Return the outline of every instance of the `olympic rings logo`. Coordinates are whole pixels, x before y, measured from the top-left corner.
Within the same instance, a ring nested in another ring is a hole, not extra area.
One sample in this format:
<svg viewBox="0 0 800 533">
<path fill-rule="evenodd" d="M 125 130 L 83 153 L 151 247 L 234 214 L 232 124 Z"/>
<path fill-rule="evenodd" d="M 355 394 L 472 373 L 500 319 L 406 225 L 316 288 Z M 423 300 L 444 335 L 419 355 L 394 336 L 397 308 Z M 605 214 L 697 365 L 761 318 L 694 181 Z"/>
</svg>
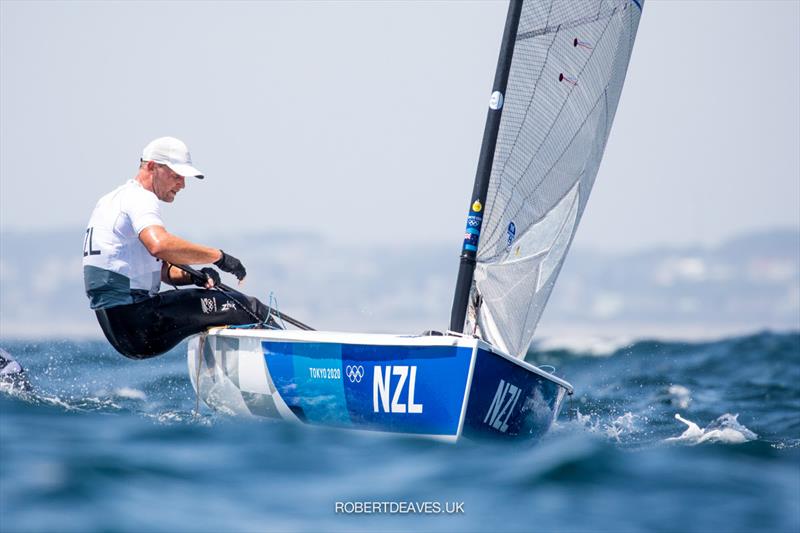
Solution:
<svg viewBox="0 0 800 533">
<path fill-rule="evenodd" d="M 360 383 L 364 376 L 364 370 L 363 366 L 359 365 L 347 365 L 346 370 L 346 374 L 349 379 L 351 383 Z"/>
</svg>

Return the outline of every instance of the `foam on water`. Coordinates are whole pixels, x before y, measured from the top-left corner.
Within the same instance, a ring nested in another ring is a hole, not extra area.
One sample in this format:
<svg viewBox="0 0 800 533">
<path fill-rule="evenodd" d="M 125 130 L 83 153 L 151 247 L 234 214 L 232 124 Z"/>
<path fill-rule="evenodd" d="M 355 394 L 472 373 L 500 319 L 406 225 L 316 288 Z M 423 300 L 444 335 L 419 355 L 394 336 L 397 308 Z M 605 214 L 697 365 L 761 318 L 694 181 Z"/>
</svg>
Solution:
<svg viewBox="0 0 800 533">
<path fill-rule="evenodd" d="M 134 388 L 126 387 L 122 387 L 115 390 L 114 393 L 117 397 L 135 400 L 146 401 L 148 396 L 142 391 Z"/>
<path fill-rule="evenodd" d="M 573 422 L 558 426 L 558 430 L 563 432 L 564 428 L 576 427 L 590 434 L 602 436 L 610 441 L 621 443 L 636 431 L 636 424 L 642 417 L 631 412 L 625 412 L 623 415 L 607 417 L 601 413 L 591 413 L 585 414 L 581 413 L 579 409 L 575 410 Z"/>
<path fill-rule="evenodd" d="M 702 429 L 695 423 L 682 417 L 680 414 L 676 413 L 675 418 L 688 426 L 686 430 L 678 437 L 672 437 L 665 439 L 665 442 L 679 442 L 693 445 L 709 442 L 718 442 L 728 444 L 739 444 L 750 441 L 756 440 L 758 436 L 743 425 L 738 422 L 738 414 L 725 413 L 719 417 L 709 425 Z"/>
</svg>

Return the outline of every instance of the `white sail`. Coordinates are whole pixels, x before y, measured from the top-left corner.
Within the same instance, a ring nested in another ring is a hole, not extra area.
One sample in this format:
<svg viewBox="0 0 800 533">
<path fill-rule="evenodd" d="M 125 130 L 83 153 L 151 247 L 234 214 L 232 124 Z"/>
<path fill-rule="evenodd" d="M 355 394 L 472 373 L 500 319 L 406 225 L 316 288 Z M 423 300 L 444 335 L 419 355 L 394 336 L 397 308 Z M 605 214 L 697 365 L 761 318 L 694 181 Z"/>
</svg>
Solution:
<svg viewBox="0 0 800 533">
<path fill-rule="evenodd" d="M 522 7 L 489 184 L 465 331 L 479 333 L 483 338 L 512 355 L 524 357 L 582 215 L 600 163 L 618 103 L 641 13 L 641 0 L 607 0 L 596 2 L 583 0 L 525 1 Z"/>
</svg>

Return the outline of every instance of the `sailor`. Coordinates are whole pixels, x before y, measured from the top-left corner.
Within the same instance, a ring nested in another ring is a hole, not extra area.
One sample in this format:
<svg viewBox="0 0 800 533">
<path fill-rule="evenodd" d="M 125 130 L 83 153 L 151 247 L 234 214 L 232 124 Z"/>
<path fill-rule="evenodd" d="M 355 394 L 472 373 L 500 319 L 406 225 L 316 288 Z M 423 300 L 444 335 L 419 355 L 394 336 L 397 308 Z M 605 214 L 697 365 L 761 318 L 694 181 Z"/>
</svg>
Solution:
<svg viewBox="0 0 800 533">
<path fill-rule="evenodd" d="M 193 166 L 187 146 L 174 137 L 161 137 L 150 142 L 142 151 L 138 173 L 134 178 L 99 199 L 91 215 L 84 238 L 83 269 L 86 293 L 106 338 L 119 353 L 130 358 L 145 359 L 166 352 L 185 338 L 213 326 L 252 324 L 266 320 L 269 309 L 256 299 L 242 295 L 237 297 L 212 289 L 221 282 L 219 273 L 211 267 L 202 268 L 199 275 L 193 276 L 172 265 L 213 264 L 223 271 L 232 274 L 240 281 L 246 277 L 246 269 L 240 260 L 222 250 L 188 241 L 168 232 L 161 217 L 159 200 L 170 204 L 184 187 L 186 178 L 204 179 L 203 173 Z M 176 290 L 159 292 L 161 282 L 172 285 Z M 177 290 L 177 286 L 192 284 L 202 288 Z"/>
</svg>

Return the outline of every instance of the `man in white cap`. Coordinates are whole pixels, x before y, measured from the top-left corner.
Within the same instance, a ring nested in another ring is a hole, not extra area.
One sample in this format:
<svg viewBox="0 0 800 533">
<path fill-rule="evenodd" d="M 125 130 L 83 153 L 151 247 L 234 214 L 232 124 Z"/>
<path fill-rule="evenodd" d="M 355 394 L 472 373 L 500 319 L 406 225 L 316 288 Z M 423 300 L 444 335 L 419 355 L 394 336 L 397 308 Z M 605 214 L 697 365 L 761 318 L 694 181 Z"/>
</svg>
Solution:
<svg viewBox="0 0 800 533">
<path fill-rule="evenodd" d="M 143 149 L 138 173 L 134 178 L 101 198 L 96 205 L 89 221 L 84 240 L 83 267 L 86 292 L 103 331 L 114 348 L 127 357 L 141 359 L 161 354 L 178 344 L 182 339 L 213 326 L 248 324 L 266 320 L 270 310 L 253 297 L 241 302 L 211 288 L 220 283 L 219 273 L 209 266 L 200 270 L 202 276 L 192 276 L 172 265 L 213 264 L 242 281 L 247 272 L 239 260 L 221 250 L 187 241 L 168 232 L 161 218 L 159 200 L 170 204 L 185 185 L 186 177 L 204 178 L 203 174 L 193 166 L 188 148 L 182 141 L 172 137 L 163 137 L 154 140 Z M 176 286 L 194 284 L 204 288 L 159 292 L 161 281 Z"/>
</svg>

